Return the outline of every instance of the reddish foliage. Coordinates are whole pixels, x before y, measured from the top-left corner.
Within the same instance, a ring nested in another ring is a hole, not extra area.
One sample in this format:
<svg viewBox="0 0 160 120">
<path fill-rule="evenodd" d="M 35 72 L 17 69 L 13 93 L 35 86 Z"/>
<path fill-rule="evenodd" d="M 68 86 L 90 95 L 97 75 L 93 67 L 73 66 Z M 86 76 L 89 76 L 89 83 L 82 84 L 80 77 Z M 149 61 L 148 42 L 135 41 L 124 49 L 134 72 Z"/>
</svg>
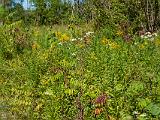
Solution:
<svg viewBox="0 0 160 120">
<path fill-rule="evenodd" d="M 132 36 L 128 34 L 127 34 L 123 36 L 123 39 L 127 42 L 131 42 L 132 40 Z"/>
<path fill-rule="evenodd" d="M 103 93 L 103 94 L 97 97 L 95 101 L 95 104 L 99 104 L 102 105 L 106 103 L 107 95 Z"/>
</svg>

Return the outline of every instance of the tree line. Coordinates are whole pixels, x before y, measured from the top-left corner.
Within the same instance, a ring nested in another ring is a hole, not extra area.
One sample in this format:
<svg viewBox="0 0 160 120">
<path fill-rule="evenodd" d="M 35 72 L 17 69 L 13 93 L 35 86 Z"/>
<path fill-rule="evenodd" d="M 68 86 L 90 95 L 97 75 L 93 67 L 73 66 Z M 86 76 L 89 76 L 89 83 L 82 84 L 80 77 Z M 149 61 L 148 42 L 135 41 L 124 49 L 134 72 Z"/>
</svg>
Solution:
<svg viewBox="0 0 160 120">
<path fill-rule="evenodd" d="M 101 28 L 107 26 L 113 26 L 120 25 L 122 29 L 127 29 L 130 25 L 133 29 L 133 32 L 138 30 L 136 29 L 144 29 L 148 31 L 155 31 L 159 29 L 160 25 L 160 1 L 158 0 L 75 0 L 71 2 L 72 1 L 66 0 L 26 0 L 29 2 L 34 4 L 35 8 L 34 10 L 29 10 L 31 9 L 25 10 L 22 5 L 23 1 L 24 0 L 20 0 L 20 3 L 16 4 L 15 5 L 15 0 L 1 0 L 0 2 L 1 6 L 0 10 L 4 11 L 0 13 L 1 19 L 4 23 L 11 23 L 18 20 L 25 20 L 23 21 L 27 24 L 40 25 L 46 24 L 44 25 L 63 24 L 67 24 L 74 23 L 72 24 L 90 23 L 94 24 L 95 27 L 100 29 Z"/>
</svg>

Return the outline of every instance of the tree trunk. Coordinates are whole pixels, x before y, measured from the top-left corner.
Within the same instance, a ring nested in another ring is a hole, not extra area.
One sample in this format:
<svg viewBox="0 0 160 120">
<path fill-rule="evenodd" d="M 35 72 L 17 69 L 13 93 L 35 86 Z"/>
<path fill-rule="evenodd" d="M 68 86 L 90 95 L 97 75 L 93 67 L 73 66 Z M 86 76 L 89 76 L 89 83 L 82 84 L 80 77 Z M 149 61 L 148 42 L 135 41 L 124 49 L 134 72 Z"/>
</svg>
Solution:
<svg viewBox="0 0 160 120">
<path fill-rule="evenodd" d="M 155 0 L 154 3 L 155 10 L 153 11 L 155 11 L 155 15 L 154 26 L 154 31 L 158 29 L 158 21 L 159 13 L 158 15 L 159 11 L 159 4 L 158 0 Z"/>
</svg>

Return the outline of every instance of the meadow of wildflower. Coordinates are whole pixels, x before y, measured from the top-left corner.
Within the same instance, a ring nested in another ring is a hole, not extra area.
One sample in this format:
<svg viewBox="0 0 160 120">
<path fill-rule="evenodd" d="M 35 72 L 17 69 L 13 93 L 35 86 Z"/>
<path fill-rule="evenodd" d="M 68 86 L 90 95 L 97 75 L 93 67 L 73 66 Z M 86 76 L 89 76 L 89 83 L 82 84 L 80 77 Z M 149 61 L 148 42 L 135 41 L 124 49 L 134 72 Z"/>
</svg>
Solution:
<svg viewBox="0 0 160 120">
<path fill-rule="evenodd" d="M 24 27 L 20 21 L 10 25 L 5 25 L 0 27 L 0 99 L 0 114 L 2 120 L 84 120 L 160 120 L 160 38 L 159 34 L 155 35 L 152 39 L 149 37 L 132 36 L 132 38 L 127 38 L 127 42 L 123 36 L 123 31 L 118 30 L 112 31 L 105 28 L 99 32 L 93 32 L 92 30 L 78 29 L 69 29 L 67 26 L 62 29 L 57 29 L 44 26 L 38 27 Z"/>
</svg>

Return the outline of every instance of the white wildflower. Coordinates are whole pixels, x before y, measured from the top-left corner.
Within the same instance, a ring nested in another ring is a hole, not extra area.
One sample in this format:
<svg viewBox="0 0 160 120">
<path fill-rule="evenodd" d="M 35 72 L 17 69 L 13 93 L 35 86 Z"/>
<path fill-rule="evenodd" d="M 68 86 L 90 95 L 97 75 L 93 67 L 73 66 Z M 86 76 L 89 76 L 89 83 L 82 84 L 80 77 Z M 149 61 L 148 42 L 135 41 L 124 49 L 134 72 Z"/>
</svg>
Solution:
<svg viewBox="0 0 160 120">
<path fill-rule="evenodd" d="M 76 53 L 72 53 L 72 56 L 76 56 Z"/>
<path fill-rule="evenodd" d="M 144 36 L 144 39 L 148 39 L 148 36 Z"/>
<path fill-rule="evenodd" d="M 95 32 L 93 32 L 90 31 L 85 34 L 88 36 L 89 36 Z"/>
<path fill-rule="evenodd" d="M 143 113 L 138 116 L 142 117 L 146 117 L 148 115 L 145 113 Z"/>
<path fill-rule="evenodd" d="M 78 38 L 78 40 L 82 41 L 84 39 L 82 38 Z"/>
<path fill-rule="evenodd" d="M 57 43 L 60 45 L 62 45 L 62 42 Z"/>
<path fill-rule="evenodd" d="M 72 39 L 70 40 L 72 41 L 76 41 L 78 39 L 74 38 Z"/>
<path fill-rule="evenodd" d="M 140 36 L 142 39 L 146 39 L 150 41 L 153 41 L 157 35 L 157 33 L 152 33 L 151 35 L 151 32 L 146 32 L 145 34 Z"/>
<path fill-rule="evenodd" d="M 47 91 L 43 94 L 47 95 L 51 95 L 53 94 Z"/>
<path fill-rule="evenodd" d="M 136 42 L 133 44 L 137 45 L 139 43 Z"/>
<path fill-rule="evenodd" d="M 140 36 L 143 40 L 145 36 L 143 35 Z"/>
<path fill-rule="evenodd" d="M 44 94 L 47 95 L 53 95 L 53 93 L 52 89 L 49 89 L 45 91 Z"/>
<path fill-rule="evenodd" d="M 89 36 L 87 35 L 82 36 L 85 38 Z"/>
<path fill-rule="evenodd" d="M 138 115 L 139 114 L 138 111 L 134 111 L 133 113 L 134 115 Z"/>
<path fill-rule="evenodd" d="M 147 38 L 151 38 L 152 36 L 152 34 L 148 34 L 147 36 L 146 34 Z"/>
<path fill-rule="evenodd" d="M 146 32 L 145 35 L 151 35 L 151 32 Z"/>
</svg>

